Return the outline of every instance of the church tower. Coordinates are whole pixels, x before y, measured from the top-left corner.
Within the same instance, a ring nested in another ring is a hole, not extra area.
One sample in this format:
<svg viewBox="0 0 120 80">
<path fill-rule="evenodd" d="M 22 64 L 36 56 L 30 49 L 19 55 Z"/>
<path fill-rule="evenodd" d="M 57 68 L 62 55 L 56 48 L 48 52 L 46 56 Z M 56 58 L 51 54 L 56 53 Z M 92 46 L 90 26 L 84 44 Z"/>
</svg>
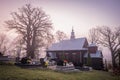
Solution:
<svg viewBox="0 0 120 80">
<path fill-rule="evenodd" d="M 71 38 L 71 40 L 75 39 L 75 34 L 73 28 L 72 29 L 70 40 Z"/>
</svg>

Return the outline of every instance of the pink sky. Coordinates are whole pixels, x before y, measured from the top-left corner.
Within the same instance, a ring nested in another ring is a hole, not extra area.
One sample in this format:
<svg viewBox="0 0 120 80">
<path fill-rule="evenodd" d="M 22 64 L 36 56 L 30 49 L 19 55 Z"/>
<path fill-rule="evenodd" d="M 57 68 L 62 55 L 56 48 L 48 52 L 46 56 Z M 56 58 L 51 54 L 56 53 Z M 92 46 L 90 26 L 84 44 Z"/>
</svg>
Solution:
<svg viewBox="0 0 120 80">
<path fill-rule="evenodd" d="M 17 11 L 17 9 L 28 3 L 31 3 L 33 6 L 42 7 L 45 12 L 51 16 L 51 19 L 54 27 L 54 31 L 60 30 L 65 32 L 69 36 L 73 25 L 76 36 L 76 37 L 80 37 L 87 36 L 88 34 L 89 29 L 93 27 L 106 25 L 112 27 L 120 26 L 120 0 L 0 0 L 0 27 L 5 27 L 4 22 L 6 20 L 10 19 L 10 13 L 16 11 Z M 0 28 L 1 31 L 3 29 L 1 28 Z M 106 53 L 105 55 L 107 55 Z"/>
</svg>

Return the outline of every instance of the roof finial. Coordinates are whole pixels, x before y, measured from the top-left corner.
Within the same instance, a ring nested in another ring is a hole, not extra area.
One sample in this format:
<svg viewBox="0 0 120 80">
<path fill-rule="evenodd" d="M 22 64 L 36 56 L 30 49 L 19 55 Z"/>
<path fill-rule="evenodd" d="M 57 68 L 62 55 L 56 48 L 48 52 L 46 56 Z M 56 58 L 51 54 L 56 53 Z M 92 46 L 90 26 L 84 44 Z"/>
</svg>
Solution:
<svg viewBox="0 0 120 80">
<path fill-rule="evenodd" d="M 71 40 L 75 39 L 75 36 L 73 26 L 72 27 L 71 38 Z"/>
<path fill-rule="evenodd" d="M 73 25 L 72 27 L 72 32 L 74 32 Z"/>
</svg>

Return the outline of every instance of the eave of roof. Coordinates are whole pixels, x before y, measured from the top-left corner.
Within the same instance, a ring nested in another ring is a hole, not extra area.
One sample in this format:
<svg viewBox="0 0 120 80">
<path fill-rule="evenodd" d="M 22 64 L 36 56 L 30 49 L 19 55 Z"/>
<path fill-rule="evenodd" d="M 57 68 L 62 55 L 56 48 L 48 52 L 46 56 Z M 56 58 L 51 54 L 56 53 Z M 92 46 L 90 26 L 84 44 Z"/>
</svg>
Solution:
<svg viewBox="0 0 120 80">
<path fill-rule="evenodd" d="M 58 52 L 63 51 L 87 51 L 89 49 L 87 48 L 82 48 L 84 49 L 74 50 L 76 49 L 72 50 L 45 50 L 48 52 L 55 52 L 60 51 Z"/>
</svg>

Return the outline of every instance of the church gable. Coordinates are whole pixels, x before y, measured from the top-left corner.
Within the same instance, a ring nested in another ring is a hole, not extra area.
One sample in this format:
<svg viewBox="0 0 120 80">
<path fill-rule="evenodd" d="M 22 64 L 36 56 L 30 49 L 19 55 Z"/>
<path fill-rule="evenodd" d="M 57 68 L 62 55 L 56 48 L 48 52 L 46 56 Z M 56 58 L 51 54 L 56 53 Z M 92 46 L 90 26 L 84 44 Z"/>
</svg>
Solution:
<svg viewBox="0 0 120 80">
<path fill-rule="evenodd" d="M 85 37 L 85 41 L 83 47 L 83 48 L 87 48 L 88 46 L 88 42 L 86 38 Z"/>
</svg>

